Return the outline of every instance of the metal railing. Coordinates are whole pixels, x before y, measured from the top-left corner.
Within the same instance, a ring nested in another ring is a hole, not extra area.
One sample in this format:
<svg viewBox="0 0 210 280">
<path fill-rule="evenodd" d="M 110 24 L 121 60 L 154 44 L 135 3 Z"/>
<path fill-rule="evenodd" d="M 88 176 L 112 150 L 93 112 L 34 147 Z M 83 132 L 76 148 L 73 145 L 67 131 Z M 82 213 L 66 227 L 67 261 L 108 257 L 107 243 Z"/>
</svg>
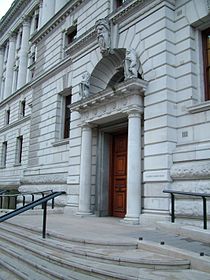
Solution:
<svg viewBox="0 0 210 280">
<path fill-rule="evenodd" d="M 47 202 L 50 200 L 54 200 L 54 198 L 63 194 L 65 194 L 66 193 L 62 191 L 58 192 L 55 192 L 51 191 L 53 192 L 43 197 L 33 201 L 19 208 L 12 211 L 1 216 L 0 217 L 0 223 L 11 218 L 16 216 L 31 209 L 32 209 L 37 206 L 42 205 L 43 213 L 43 222 L 42 233 L 42 237 L 45 238 L 46 236 L 46 228 L 47 210 Z"/>
<path fill-rule="evenodd" d="M 8 206 L 4 209 L 11 209 L 10 207 L 11 201 L 12 201 L 14 205 L 14 209 L 18 208 L 17 207 L 17 204 L 18 198 L 22 197 L 22 198 L 21 202 L 23 207 L 26 203 L 26 198 L 27 196 L 31 196 L 31 201 L 32 203 L 35 199 L 35 196 L 41 195 L 43 197 L 47 194 L 54 192 L 52 191 L 54 190 L 48 190 L 36 192 L 20 192 L 11 194 L 8 190 L 0 190 L 0 208 L 3 208 L 3 202 L 4 200 L 4 205 Z M 52 199 L 52 210 L 54 207 L 54 199 Z"/>
<path fill-rule="evenodd" d="M 206 193 L 202 193 L 186 192 L 171 190 L 163 190 L 164 193 L 169 193 L 171 196 L 171 222 L 174 223 L 175 221 L 175 195 L 192 196 L 197 197 L 201 197 L 203 201 L 203 229 L 207 229 L 207 198 L 210 198 L 210 194 Z"/>
</svg>

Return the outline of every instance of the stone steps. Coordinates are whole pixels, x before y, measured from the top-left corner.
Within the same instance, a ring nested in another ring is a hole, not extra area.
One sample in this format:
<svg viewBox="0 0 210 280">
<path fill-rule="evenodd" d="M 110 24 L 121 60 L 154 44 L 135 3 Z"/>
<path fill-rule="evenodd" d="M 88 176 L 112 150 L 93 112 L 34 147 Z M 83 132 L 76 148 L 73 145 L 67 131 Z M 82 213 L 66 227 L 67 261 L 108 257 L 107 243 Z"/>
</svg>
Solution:
<svg viewBox="0 0 210 280">
<path fill-rule="evenodd" d="M 168 267 L 171 269 L 185 269 L 190 267 L 190 262 L 186 259 L 175 258 L 171 258 L 160 255 L 147 252 L 146 254 L 145 250 L 141 255 L 141 250 L 137 250 L 137 243 L 131 247 L 131 243 L 123 243 L 118 245 L 112 246 L 108 242 L 103 244 L 99 247 L 100 243 L 96 243 L 95 248 L 92 240 L 91 244 L 87 242 L 79 242 L 69 240 L 64 240 L 55 236 L 53 239 L 49 238 L 48 237 L 46 245 L 46 241 L 39 237 L 34 237 L 33 233 L 29 232 L 27 236 L 19 229 L 13 230 L 13 228 L 6 225 L 2 230 L 6 229 L 6 232 L 27 239 L 34 244 L 34 249 L 36 248 L 36 244 L 41 245 L 46 248 L 44 252 L 51 252 L 48 250 L 55 250 L 58 252 L 62 253 L 62 257 L 66 254 L 71 254 L 72 257 L 77 257 L 96 261 L 100 258 L 100 262 L 123 265 L 129 267 L 137 267 L 139 268 L 144 267 L 153 269 L 156 268 L 160 269 L 164 267 Z M 24 243 L 21 244 L 24 246 Z M 129 249 L 126 247 L 129 246 Z"/>
<path fill-rule="evenodd" d="M 1 247 L 0 257 L 2 266 L 7 270 L 9 269 L 15 276 L 10 278 L 3 277 L 0 270 L 0 279 L 39 279 L 43 280 L 48 279 L 78 279 L 82 280 L 101 279 L 138 279 L 142 270 L 152 271 L 156 270 L 167 271 L 182 271 L 190 267 L 190 260 L 179 258 L 173 258 L 155 253 L 150 252 L 143 250 L 137 249 L 135 243 L 120 243 L 114 245 L 108 242 L 96 242 L 95 247 L 93 239 L 91 242 L 85 242 L 85 240 L 77 240 L 69 238 L 63 239 L 56 235 L 52 236 L 52 234 L 45 239 L 41 238 L 40 233 L 26 228 L 8 223 L 0 224 L 1 233 L 0 236 L 0 249 Z M 145 280 L 150 278 L 141 278 Z"/>
</svg>

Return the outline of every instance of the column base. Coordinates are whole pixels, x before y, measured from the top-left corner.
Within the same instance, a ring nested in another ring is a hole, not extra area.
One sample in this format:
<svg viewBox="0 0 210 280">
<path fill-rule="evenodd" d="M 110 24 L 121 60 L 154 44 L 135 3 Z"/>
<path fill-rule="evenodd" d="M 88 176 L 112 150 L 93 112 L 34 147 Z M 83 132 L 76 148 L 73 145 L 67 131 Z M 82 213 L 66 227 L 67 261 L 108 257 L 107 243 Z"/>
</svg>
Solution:
<svg viewBox="0 0 210 280">
<path fill-rule="evenodd" d="M 75 214 L 78 216 L 88 216 L 93 215 L 93 213 L 88 211 L 79 211 Z"/>
<path fill-rule="evenodd" d="M 125 215 L 125 218 L 123 220 L 124 223 L 130 223 L 128 224 L 138 225 L 140 222 L 139 217 L 134 217 L 130 216 L 126 217 Z"/>
</svg>

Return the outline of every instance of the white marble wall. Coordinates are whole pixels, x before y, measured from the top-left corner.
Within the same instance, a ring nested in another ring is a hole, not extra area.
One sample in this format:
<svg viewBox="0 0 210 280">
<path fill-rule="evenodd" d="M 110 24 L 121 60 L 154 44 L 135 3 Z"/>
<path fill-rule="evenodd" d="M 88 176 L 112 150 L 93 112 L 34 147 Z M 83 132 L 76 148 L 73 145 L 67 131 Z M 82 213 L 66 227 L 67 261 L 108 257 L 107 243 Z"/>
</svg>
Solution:
<svg viewBox="0 0 210 280">
<path fill-rule="evenodd" d="M 72 87 L 72 101 L 76 102 L 79 98 L 79 85 L 83 73 L 87 71 L 91 73 L 102 58 L 94 32 L 95 20 L 109 16 L 113 20 L 114 30 L 119 35 L 113 38 L 115 47 L 119 49 L 134 48 L 141 63 L 144 78 L 149 84 L 144 96 L 143 145 L 143 182 L 142 186 L 143 204 L 143 213 L 148 216 L 156 214 L 163 215 L 168 215 L 170 207 L 168 196 L 162 193 L 163 189 L 172 188 L 186 190 L 205 190 L 207 176 L 196 175 L 197 170 L 202 170 L 202 162 L 206 162 L 207 170 L 209 165 L 210 152 L 210 106 L 205 105 L 210 102 L 204 102 L 204 90 L 202 80 L 202 55 L 200 29 L 209 25 L 207 1 L 199 1 L 194 0 L 164 1 L 154 1 L 155 5 L 148 3 L 130 13 L 128 8 L 124 16 L 114 17 L 109 1 L 100 1 L 96 0 L 86 1 L 68 14 L 67 9 L 71 1 L 43 0 L 41 17 L 42 37 L 36 38 L 32 40 L 37 47 L 37 55 L 35 80 L 32 84 L 32 89 L 25 89 L 4 103 L 0 103 L 0 136 L 1 142 L 9 139 L 8 169 L 0 170 L 0 179 L 6 181 L 11 174 L 17 180 L 25 167 L 25 186 L 33 187 L 39 176 L 43 176 L 42 184 L 48 187 L 53 185 L 65 187 L 68 194 L 67 203 L 73 210 L 77 212 L 79 197 L 80 169 L 81 137 L 81 122 L 79 113 L 74 112 L 71 116 L 71 123 L 70 140 L 59 144 L 62 114 L 61 95 L 65 88 Z M 22 132 L 23 127 L 26 134 L 27 143 L 24 151 L 23 166 L 18 169 L 13 167 L 15 154 L 14 141 L 18 131 Z M 92 148 L 91 209 L 94 210 L 97 161 L 97 130 L 93 130 Z M 81 42 L 80 49 L 71 48 L 66 53 L 65 32 L 77 21 L 77 37 Z M 25 123 L 18 120 L 18 101 L 25 96 L 27 101 L 27 115 L 33 114 Z M 6 129 L 4 125 L 5 111 L 8 105 L 11 109 L 13 123 L 17 122 L 17 126 L 12 126 Z M 178 209 L 181 213 L 184 203 L 179 201 Z M 48 26 L 49 20 L 55 20 L 54 25 Z M 65 10 L 65 14 L 59 14 L 61 9 Z M 103 83 L 104 77 L 100 76 Z M 92 34 L 88 40 L 88 34 Z M 28 106 L 31 102 L 32 108 Z"/>
</svg>

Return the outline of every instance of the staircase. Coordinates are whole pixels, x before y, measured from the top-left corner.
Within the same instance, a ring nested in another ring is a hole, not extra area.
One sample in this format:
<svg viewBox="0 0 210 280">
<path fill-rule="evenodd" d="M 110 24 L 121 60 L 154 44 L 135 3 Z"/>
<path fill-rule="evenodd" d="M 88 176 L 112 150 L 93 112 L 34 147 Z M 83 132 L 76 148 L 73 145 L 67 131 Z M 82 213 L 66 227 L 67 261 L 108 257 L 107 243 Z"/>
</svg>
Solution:
<svg viewBox="0 0 210 280">
<path fill-rule="evenodd" d="M 164 276 L 169 272 L 173 274 L 182 272 L 196 274 L 195 278 L 191 277 L 191 279 L 198 279 L 197 273 L 190 270 L 190 262 L 188 259 L 176 258 L 139 249 L 136 242 L 119 242 L 114 244 L 107 242 L 99 244 L 93 240 L 89 242 L 77 239 L 62 239 L 58 236 L 48 235 L 46 239 L 42 239 L 39 232 L 19 225 L 8 222 L 0 224 L 0 279 L 4 280 L 19 279 L 29 280 L 70 279 L 88 280 L 95 279 L 171 279 Z M 206 279 L 209 275 L 202 274 L 203 278 L 199 279 Z M 161 275 L 156 275 L 158 271 Z"/>
</svg>

